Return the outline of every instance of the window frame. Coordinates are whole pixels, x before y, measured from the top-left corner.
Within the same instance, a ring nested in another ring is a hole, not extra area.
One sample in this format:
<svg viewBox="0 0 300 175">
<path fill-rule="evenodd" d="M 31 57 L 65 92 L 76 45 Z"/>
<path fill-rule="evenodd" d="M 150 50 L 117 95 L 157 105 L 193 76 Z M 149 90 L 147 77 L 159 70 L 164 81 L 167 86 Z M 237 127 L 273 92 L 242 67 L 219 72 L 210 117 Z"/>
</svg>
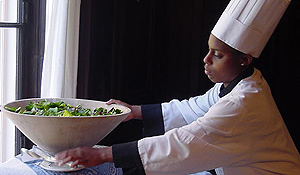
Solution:
<svg viewBox="0 0 300 175">
<path fill-rule="evenodd" d="M 24 0 L 18 0 L 17 3 L 17 21 L 15 22 L 1 22 L 0 20 L 0 28 L 12 28 L 16 29 L 16 52 L 16 67 L 17 65 L 16 71 L 17 69 L 16 76 L 16 89 L 15 93 L 16 99 L 18 96 L 18 90 L 17 90 L 19 86 L 18 84 L 19 72 L 20 72 L 18 66 L 20 62 L 21 59 L 22 61 L 23 40 L 23 26 L 25 18 L 25 2 L 22 1 Z M 19 151 L 17 151 L 17 146 L 18 148 L 22 145 L 18 146 L 19 143 L 17 137 L 19 138 L 20 134 L 18 133 L 20 132 L 16 127 L 15 132 L 15 154 L 20 152 Z"/>
<path fill-rule="evenodd" d="M 17 54 L 16 90 L 16 99 L 32 98 L 36 97 L 36 98 L 40 97 L 40 88 L 42 73 L 42 67 L 45 43 L 45 29 L 46 7 L 46 0 L 18 0 L 18 7 L 17 14 L 18 12 L 17 22 L 0 22 L 0 28 L 17 28 L 17 34 L 16 38 L 17 42 L 16 46 Z M 15 135 L 15 155 L 19 154 L 22 147 L 31 148 L 33 144 L 27 137 L 16 128 Z"/>
</svg>

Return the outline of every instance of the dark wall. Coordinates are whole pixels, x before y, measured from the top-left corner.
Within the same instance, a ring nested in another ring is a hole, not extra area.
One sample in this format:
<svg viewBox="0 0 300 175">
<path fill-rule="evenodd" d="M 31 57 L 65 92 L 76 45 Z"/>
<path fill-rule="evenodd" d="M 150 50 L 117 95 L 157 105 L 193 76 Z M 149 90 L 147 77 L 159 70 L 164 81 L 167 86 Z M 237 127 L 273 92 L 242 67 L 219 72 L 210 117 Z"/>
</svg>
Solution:
<svg viewBox="0 0 300 175">
<path fill-rule="evenodd" d="M 183 99 L 202 94 L 213 85 L 203 72 L 203 59 L 208 50 L 207 41 L 211 30 L 230 0 L 142 0 L 139 4 L 134 0 L 86 0 L 81 3 L 80 53 L 78 83 L 78 97 L 105 101 L 111 98 L 119 99 L 132 104 L 141 104 L 158 103 L 170 100 L 174 98 Z M 297 109 L 300 96 L 300 80 L 299 75 L 300 56 L 297 52 L 300 48 L 299 24 L 300 20 L 300 2 L 294 0 L 291 4 L 265 49 L 260 58 L 256 60 L 256 66 L 262 71 L 270 85 L 275 99 L 293 137 L 299 148 L 300 144 L 299 132 L 296 120 L 299 115 Z M 112 133 L 108 141 L 119 135 L 130 123 L 125 123 Z M 128 134 L 136 133 L 136 130 L 127 130 Z"/>
<path fill-rule="evenodd" d="M 89 5 L 82 4 L 83 8 L 87 8 L 90 14 L 83 14 L 82 20 L 86 19 L 91 22 L 82 26 L 82 30 L 81 40 L 87 40 L 88 44 L 81 44 L 81 50 L 80 54 L 82 61 L 81 65 L 88 64 L 81 70 L 79 70 L 79 76 L 86 76 L 84 79 L 87 83 L 78 86 L 79 96 L 89 98 L 106 100 L 110 98 L 117 98 L 135 104 L 155 103 L 169 100 L 173 98 L 185 98 L 205 92 L 212 85 L 203 72 L 203 63 L 202 59 L 208 50 L 207 46 L 207 42 L 210 31 L 227 3 L 222 1 L 215 4 L 208 1 L 190 1 L 174 0 L 170 1 L 162 0 L 144 0 L 138 3 L 134 0 L 123 0 L 107 1 L 100 0 L 85 2 Z M 90 31 L 84 31 L 87 27 Z M 88 36 L 90 40 L 86 39 Z"/>
</svg>

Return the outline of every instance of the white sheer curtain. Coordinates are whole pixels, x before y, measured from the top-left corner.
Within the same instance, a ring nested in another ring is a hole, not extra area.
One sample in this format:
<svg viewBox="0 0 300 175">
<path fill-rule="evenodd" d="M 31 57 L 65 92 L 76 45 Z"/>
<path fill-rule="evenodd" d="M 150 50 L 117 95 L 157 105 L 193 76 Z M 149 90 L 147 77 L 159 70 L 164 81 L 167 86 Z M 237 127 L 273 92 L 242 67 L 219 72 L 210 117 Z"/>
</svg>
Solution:
<svg viewBox="0 0 300 175">
<path fill-rule="evenodd" d="M 12 30 L 8 30 L 0 29 L 0 104 L 4 105 L 9 102 L 15 100 L 16 79 L 16 29 Z M 0 163 L 1 163 L 13 157 L 15 153 L 15 127 L 13 123 L 6 117 L 0 112 Z"/>
<path fill-rule="evenodd" d="M 46 8 L 46 27 L 45 50 L 43 68 L 41 91 L 41 97 L 61 97 L 72 98 L 76 97 L 77 78 L 78 56 L 79 30 L 80 6 L 81 0 L 47 0 Z"/>
</svg>

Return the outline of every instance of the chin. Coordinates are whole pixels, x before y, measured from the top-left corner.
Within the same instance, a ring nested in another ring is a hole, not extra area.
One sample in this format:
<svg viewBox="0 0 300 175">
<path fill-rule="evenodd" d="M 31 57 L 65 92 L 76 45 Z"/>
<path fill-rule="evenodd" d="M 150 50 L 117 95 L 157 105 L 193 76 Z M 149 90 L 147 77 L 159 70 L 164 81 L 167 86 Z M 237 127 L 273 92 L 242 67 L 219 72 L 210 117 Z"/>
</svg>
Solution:
<svg viewBox="0 0 300 175">
<path fill-rule="evenodd" d="M 209 76 L 208 77 L 210 80 L 211 81 L 214 83 L 217 83 L 214 79 Z"/>
</svg>

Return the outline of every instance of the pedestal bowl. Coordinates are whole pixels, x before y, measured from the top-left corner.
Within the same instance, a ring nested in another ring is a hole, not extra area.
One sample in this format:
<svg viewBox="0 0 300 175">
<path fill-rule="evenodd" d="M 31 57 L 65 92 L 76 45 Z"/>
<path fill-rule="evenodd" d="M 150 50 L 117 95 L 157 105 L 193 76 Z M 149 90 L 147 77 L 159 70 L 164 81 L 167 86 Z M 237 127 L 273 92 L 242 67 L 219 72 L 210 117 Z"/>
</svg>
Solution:
<svg viewBox="0 0 300 175">
<path fill-rule="evenodd" d="M 91 100 L 79 99 L 57 98 L 33 98 L 31 99 L 27 99 L 19 100 L 6 104 L 2 109 L 4 116 L 9 118 L 24 135 L 26 136 L 35 144 L 40 148 L 52 155 L 64 150 L 81 146 L 92 146 L 96 144 L 100 141 L 107 135 L 130 114 L 131 110 L 125 106 L 114 104 L 108 105 L 104 102 Z M 67 104 L 75 106 L 79 104 L 83 107 L 93 109 L 101 107 L 109 109 L 113 107 L 123 110 L 121 114 L 102 116 L 72 116 L 68 117 L 52 116 L 40 116 L 21 114 L 9 111 L 4 107 L 20 107 L 24 108 L 29 102 L 38 102 L 44 100 L 51 102 L 56 102 L 63 101 Z"/>
</svg>

